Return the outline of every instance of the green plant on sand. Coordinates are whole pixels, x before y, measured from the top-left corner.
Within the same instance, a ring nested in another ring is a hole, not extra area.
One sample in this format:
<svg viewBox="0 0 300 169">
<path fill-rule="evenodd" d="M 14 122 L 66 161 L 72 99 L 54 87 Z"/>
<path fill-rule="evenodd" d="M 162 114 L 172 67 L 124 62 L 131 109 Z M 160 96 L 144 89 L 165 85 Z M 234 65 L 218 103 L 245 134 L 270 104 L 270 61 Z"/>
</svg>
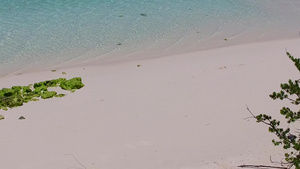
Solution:
<svg viewBox="0 0 300 169">
<path fill-rule="evenodd" d="M 77 77 L 67 80 L 64 78 L 54 79 L 28 85 L 29 86 L 14 86 L 10 88 L 4 88 L 0 90 L 0 109 L 7 110 L 10 108 L 21 106 L 25 103 L 29 102 L 30 101 L 36 101 L 40 98 L 45 99 L 47 99 L 55 97 L 62 97 L 66 95 L 64 94 L 59 94 L 55 91 L 48 91 L 49 86 L 50 87 L 60 87 L 61 89 L 73 92 L 77 89 L 84 87 L 84 83 L 83 85 L 82 80 L 80 77 Z"/>
<path fill-rule="evenodd" d="M 287 169 L 292 168 L 300 169 L 300 137 L 299 133 L 297 134 L 291 132 L 294 131 L 295 133 L 295 128 L 286 127 L 282 127 L 279 120 L 272 118 L 272 116 L 265 114 L 261 114 L 256 116 L 247 108 L 248 110 L 257 121 L 258 123 L 262 123 L 268 126 L 268 130 L 276 135 L 278 140 L 271 140 L 275 146 L 283 145 L 282 146 L 285 151 L 285 157 L 284 155 L 285 162 L 280 163 L 283 167 Z M 300 85 L 299 87 L 300 80 L 289 80 L 288 83 L 281 84 L 281 92 L 274 92 L 269 96 L 273 99 L 287 100 L 291 101 L 291 104 L 296 105 L 300 105 Z M 296 122 L 299 123 L 300 115 L 300 111 L 293 111 L 288 107 L 284 107 L 280 110 L 280 114 L 284 116 L 287 124 L 291 124 Z M 294 58 L 291 54 L 287 52 L 287 56 L 293 61 L 297 69 L 300 71 L 300 58 Z M 297 127 L 296 130 L 300 130 Z"/>
</svg>

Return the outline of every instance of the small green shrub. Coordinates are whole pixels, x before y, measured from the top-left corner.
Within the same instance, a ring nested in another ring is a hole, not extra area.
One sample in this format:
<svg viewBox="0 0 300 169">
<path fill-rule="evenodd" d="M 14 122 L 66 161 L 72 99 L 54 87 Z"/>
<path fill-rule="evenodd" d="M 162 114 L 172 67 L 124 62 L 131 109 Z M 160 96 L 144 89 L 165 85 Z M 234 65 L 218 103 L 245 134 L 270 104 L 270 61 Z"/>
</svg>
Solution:
<svg viewBox="0 0 300 169">
<path fill-rule="evenodd" d="M 300 169 L 300 138 L 299 134 L 293 134 L 294 130 L 290 129 L 290 127 L 285 128 L 281 127 L 281 123 L 278 119 L 273 119 L 272 116 L 266 114 L 262 114 L 255 116 L 248 108 L 248 110 L 256 119 L 258 123 L 262 123 L 269 126 L 268 130 L 276 135 L 278 140 L 272 140 L 272 143 L 276 146 L 282 145 L 282 146 L 286 153 L 284 157 L 285 161 L 281 164 L 286 168 L 290 168 L 295 167 L 296 169 Z M 299 105 L 300 101 L 300 93 L 299 80 L 289 80 L 288 83 L 280 84 L 281 90 L 280 92 L 274 92 L 269 96 L 274 100 L 278 99 L 283 100 L 285 99 L 291 101 L 291 103 L 295 105 Z M 291 124 L 297 122 L 299 123 L 300 115 L 300 111 L 294 111 L 287 107 L 283 107 L 280 111 L 280 114 L 284 116 L 287 124 Z M 300 71 L 300 59 L 294 57 L 287 52 L 287 56 L 293 61 L 297 69 Z"/>
</svg>

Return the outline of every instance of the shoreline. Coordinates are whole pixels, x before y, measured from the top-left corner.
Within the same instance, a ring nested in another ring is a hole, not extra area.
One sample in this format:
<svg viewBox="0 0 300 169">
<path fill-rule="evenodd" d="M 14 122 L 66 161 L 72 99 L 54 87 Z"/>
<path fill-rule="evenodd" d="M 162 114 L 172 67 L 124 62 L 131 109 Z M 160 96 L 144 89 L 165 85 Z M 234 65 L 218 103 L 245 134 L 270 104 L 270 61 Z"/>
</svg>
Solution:
<svg viewBox="0 0 300 169">
<path fill-rule="evenodd" d="M 175 55 L 183 55 L 189 53 L 196 53 L 209 50 L 213 50 L 223 48 L 227 48 L 233 46 L 238 46 L 259 43 L 270 43 L 278 41 L 285 41 L 292 40 L 300 38 L 300 33 L 293 32 L 289 32 L 285 34 L 280 35 L 263 37 L 266 35 L 262 35 L 259 38 L 257 34 L 253 39 L 248 35 L 241 39 L 230 38 L 220 39 L 214 39 L 196 42 L 189 46 L 180 45 L 177 47 L 172 44 L 169 46 L 164 43 L 160 44 L 161 43 L 150 45 L 150 48 L 144 48 L 140 50 L 129 53 L 125 50 L 126 55 L 122 55 L 122 53 L 118 52 L 118 49 L 114 49 L 114 52 L 106 54 L 91 58 L 89 55 L 93 56 L 95 54 L 88 54 L 91 53 L 97 53 L 97 51 L 92 51 L 88 52 L 82 56 L 77 58 L 73 58 L 69 60 L 66 60 L 59 64 L 52 65 L 47 65 L 47 63 L 35 63 L 19 69 L 17 69 L 14 64 L 14 71 L 5 72 L 0 78 L 7 76 L 15 75 L 19 75 L 25 73 L 44 71 L 54 69 L 60 69 L 80 67 L 82 66 L 97 65 L 101 66 L 118 64 L 124 62 L 129 62 L 137 60 L 141 60 L 156 59 L 162 57 L 171 57 Z M 191 39 L 191 35 L 188 37 L 183 37 L 183 39 Z M 157 47 L 163 45 L 165 47 Z"/>
<path fill-rule="evenodd" d="M 127 168 L 135 169 L 142 168 L 148 169 L 183 168 L 220 168 L 237 169 L 240 164 L 271 164 L 269 157 L 276 161 L 280 161 L 283 156 L 281 149 L 272 145 L 271 141 L 273 136 L 264 125 L 258 124 L 250 118 L 246 108 L 246 104 L 255 113 L 268 113 L 275 117 L 280 117 L 279 113 L 280 107 L 291 105 L 286 102 L 274 101 L 267 96 L 274 91 L 279 91 L 279 84 L 299 77 L 299 73 L 292 63 L 285 54 L 285 49 L 295 57 L 300 58 L 300 38 L 294 39 L 236 45 L 222 48 L 155 58 L 128 61 L 98 66 L 90 63 L 74 67 L 59 68 L 55 73 L 50 70 L 12 75 L 0 78 L 0 88 L 16 85 L 23 85 L 63 77 L 68 78 L 81 76 L 85 87 L 62 98 L 56 98 L 27 103 L 20 107 L 11 109 L 6 112 L 1 110 L 0 114 L 4 115 L 5 119 L 0 121 L 0 131 L 2 135 L 0 159 L 1 167 L 8 169 L 22 168 L 35 169 L 70 168 L 81 167 L 70 154 L 74 156 L 88 169 L 108 168 L 112 169 Z M 21 116 L 25 116 L 25 120 L 17 120 Z M 61 74 L 66 71 L 66 75 Z"/>
<path fill-rule="evenodd" d="M 66 63 L 64 62 L 60 65 L 52 66 L 46 69 L 45 69 L 41 71 L 54 70 L 58 70 L 73 69 L 81 67 L 98 66 L 111 66 L 118 65 L 129 62 L 137 62 L 147 60 L 154 60 L 159 59 L 168 58 L 176 56 L 191 55 L 202 54 L 208 51 L 219 50 L 224 50 L 232 48 L 237 48 L 240 46 L 253 46 L 261 44 L 270 44 L 293 41 L 298 41 L 300 38 L 300 34 L 299 37 L 278 39 L 279 38 L 265 40 L 267 39 L 262 39 L 257 41 L 257 39 L 252 41 L 240 43 L 238 42 L 231 44 L 222 45 L 218 46 L 213 46 L 209 47 L 206 49 L 203 48 L 199 50 L 190 50 L 183 52 L 179 53 L 167 54 L 158 54 L 153 56 L 149 54 L 143 57 L 128 58 L 122 59 L 117 59 L 109 61 L 103 61 L 102 58 L 96 58 L 85 61 L 84 60 L 80 62 L 74 62 Z M 137 55 L 141 57 L 141 54 Z M 18 73 L 20 72 L 16 72 L 14 73 Z M 30 74 L 30 69 L 29 72 Z"/>
</svg>

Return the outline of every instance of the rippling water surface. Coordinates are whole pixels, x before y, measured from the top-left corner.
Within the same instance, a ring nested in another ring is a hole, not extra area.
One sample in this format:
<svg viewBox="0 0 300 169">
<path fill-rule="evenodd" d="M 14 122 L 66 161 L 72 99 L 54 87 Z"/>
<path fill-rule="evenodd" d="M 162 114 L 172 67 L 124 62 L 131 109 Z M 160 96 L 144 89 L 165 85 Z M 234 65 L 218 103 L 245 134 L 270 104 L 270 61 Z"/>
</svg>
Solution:
<svg viewBox="0 0 300 169">
<path fill-rule="evenodd" d="M 231 44 L 249 42 L 253 40 L 266 39 L 287 38 L 299 36 L 300 26 L 300 0 L 294 0 L 177 0 L 56 0 L 0 0 L 0 75 L 22 69 L 43 66 L 52 66 L 62 63 L 70 63 L 78 61 L 89 61 L 97 59 L 98 62 L 110 62 L 122 59 L 131 59 L 172 54 L 180 52 L 205 49 L 205 48 L 222 46 L 226 43 Z"/>
</svg>

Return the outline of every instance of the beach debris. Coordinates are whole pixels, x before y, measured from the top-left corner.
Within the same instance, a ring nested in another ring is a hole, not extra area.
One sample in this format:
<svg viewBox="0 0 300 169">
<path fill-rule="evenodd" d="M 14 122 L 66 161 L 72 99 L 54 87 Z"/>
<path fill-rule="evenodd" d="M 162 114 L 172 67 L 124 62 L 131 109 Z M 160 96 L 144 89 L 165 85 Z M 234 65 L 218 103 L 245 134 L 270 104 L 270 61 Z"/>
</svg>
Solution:
<svg viewBox="0 0 300 169">
<path fill-rule="evenodd" d="M 76 158 L 73 154 L 64 154 L 67 155 L 72 156 L 76 161 L 79 165 L 81 165 L 84 169 L 88 169 Z M 94 166 L 94 163 L 93 164 Z"/>
<path fill-rule="evenodd" d="M 141 67 L 143 65 L 138 64 L 137 67 Z"/>
<path fill-rule="evenodd" d="M 117 45 L 119 46 L 123 44 L 119 43 Z"/>
<path fill-rule="evenodd" d="M 226 38 L 223 40 L 228 41 L 228 39 Z"/>
<path fill-rule="evenodd" d="M 19 119 L 20 120 L 24 120 L 26 118 L 24 116 L 20 116 Z"/>
<path fill-rule="evenodd" d="M 67 73 L 66 72 L 62 72 L 62 75 L 66 75 Z"/>
<path fill-rule="evenodd" d="M 2 120 L 6 118 L 2 115 L 0 115 L 0 120 Z"/>
<path fill-rule="evenodd" d="M 288 134 L 288 137 L 287 138 L 292 141 L 296 139 L 297 137 L 297 136 L 292 134 Z"/>
<path fill-rule="evenodd" d="M 264 165 L 241 165 L 237 167 L 244 168 L 266 168 L 267 169 L 267 168 L 282 169 L 288 169 L 285 167 L 274 166 Z"/>
<path fill-rule="evenodd" d="M 147 15 L 148 14 L 142 13 L 139 15 L 146 17 Z"/>
<path fill-rule="evenodd" d="M 56 72 L 56 70 L 54 69 L 52 70 L 50 71 L 52 72 Z"/>
</svg>

